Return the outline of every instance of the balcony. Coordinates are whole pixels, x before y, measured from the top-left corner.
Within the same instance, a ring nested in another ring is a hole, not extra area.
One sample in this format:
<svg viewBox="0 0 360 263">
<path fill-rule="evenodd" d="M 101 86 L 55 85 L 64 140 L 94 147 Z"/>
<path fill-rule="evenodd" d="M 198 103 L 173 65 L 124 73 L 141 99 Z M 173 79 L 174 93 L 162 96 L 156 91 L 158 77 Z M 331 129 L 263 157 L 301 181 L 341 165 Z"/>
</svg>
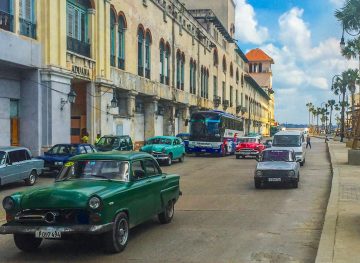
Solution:
<svg viewBox="0 0 360 263">
<path fill-rule="evenodd" d="M 0 29 L 1 29 L 9 31 L 13 31 L 13 15 L 12 15 L 1 10 L 0 11 Z"/>
<path fill-rule="evenodd" d="M 229 100 L 223 100 L 223 109 L 226 110 L 229 106 Z"/>
<path fill-rule="evenodd" d="M 160 74 L 160 83 L 164 84 L 165 83 L 165 79 L 164 75 Z"/>
<path fill-rule="evenodd" d="M 138 66 L 138 75 L 143 77 L 144 75 L 144 67 L 140 66 Z"/>
<path fill-rule="evenodd" d="M 125 70 L 125 60 L 122 58 L 118 58 L 118 68 L 124 70 Z"/>
<path fill-rule="evenodd" d="M 20 34 L 31 38 L 36 39 L 36 24 L 33 23 L 33 22 L 26 20 L 22 18 L 19 19 L 20 25 Z"/>
<path fill-rule="evenodd" d="M 111 66 L 115 67 L 116 66 L 115 63 L 116 60 L 115 55 L 110 55 L 110 62 Z"/>
<path fill-rule="evenodd" d="M 73 38 L 69 36 L 67 36 L 67 50 L 78 54 L 86 57 L 90 57 L 90 44 Z"/>
</svg>

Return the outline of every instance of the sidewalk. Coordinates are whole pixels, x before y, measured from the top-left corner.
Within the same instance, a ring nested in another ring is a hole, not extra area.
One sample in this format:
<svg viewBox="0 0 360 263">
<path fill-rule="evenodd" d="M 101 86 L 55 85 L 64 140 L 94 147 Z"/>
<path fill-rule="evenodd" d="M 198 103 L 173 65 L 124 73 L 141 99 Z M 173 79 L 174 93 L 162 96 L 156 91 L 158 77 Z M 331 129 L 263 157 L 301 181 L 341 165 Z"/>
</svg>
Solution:
<svg viewBox="0 0 360 263">
<path fill-rule="evenodd" d="M 331 190 L 320 242 L 316 259 L 316 262 L 320 263 L 327 262 L 325 263 L 334 262 L 340 263 L 347 262 L 360 262 L 360 166 L 351 166 L 347 164 L 348 154 L 348 148 L 346 148 L 344 143 L 336 142 L 331 140 L 328 144 L 331 162 L 332 163 L 333 175 Z"/>
</svg>

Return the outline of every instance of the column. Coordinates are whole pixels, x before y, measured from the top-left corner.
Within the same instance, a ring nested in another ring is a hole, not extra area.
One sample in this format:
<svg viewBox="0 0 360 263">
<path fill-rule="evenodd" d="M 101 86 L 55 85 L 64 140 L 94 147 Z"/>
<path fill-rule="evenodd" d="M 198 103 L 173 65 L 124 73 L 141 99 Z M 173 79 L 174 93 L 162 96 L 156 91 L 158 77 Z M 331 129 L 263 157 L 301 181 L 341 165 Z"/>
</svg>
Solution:
<svg viewBox="0 0 360 263">
<path fill-rule="evenodd" d="M 157 115 L 158 106 L 158 102 L 159 98 L 157 97 L 153 97 L 155 98 L 152 98 L 148 101 L 145 102 L 145 111 L 144 115 L 145 119 L 145 139 L 155 136 L 155 131 Z"/>
<path fill-rule="evenodd" d="M 132 91 L 127 94 L 127 115 L 130 120 L 130 136 L 134 141 L 135 137 L 135 119 L 134 115 L 135 111 L 135 100 L 137 93 Z"/>
<path fill-rule="evenodd" d="M 95 31 L 96 24 L 95 20 L 96 18 L 95 13 L 96 15 L 96 10 L 94 9 L 90 9 L 88 12 L 89 16 L 88 14 L 89 22 L 88 21 L 89 30 L 89 37 L 91 45 L 90 50 L 90 55 L 92 59 L 97 60 L 95 59 L 99 56 L 96 55 L 96 50 L 95 48 L 97 44 L 97 39 Z"/>
<path fill-rule="evenodd" d="M 96 138 L 96 124 L 95 99 L 94 94 L 95 96 L 95 83 L 93 82 L 89 82 L 86 86 L 86 127 L 87 131 L 89 134 L 89 141 L 90 143 L 94 143 Z"/>
<path fill-rule="evenodd" d="M 1 126 L 0 133 L 0 145 L 5 146 L 10 146 L 10 136 L 11 138 L 10 131 L 10 99 L 8 98 L 0 98 L 0 128 Z"/>
<path fill-rule="evenodd" d="M 185 126 L 185 123 L 187 119 L 190 119 L 190 108 L 189 106 L 185 106 L 185 107 L 181 109 L 181 112 L 179 118 L 180 118 L 179 125 L 179 133 L 189 133 L 189 125 L 187 126 Z"/>
<path fill-rule="evenodd" d="M 115 57 L 115 67 L 118 68 L 118 64 L 119 50 L 119 40 L 118 27 L 118 23 L 117 21 L 114 25 L 115 37 L 115 50 L 114 48 L 115 55 L 114 53 Z"/>
<path fill-rule="evenodd" d="M 175 107 L 171 104 L 167 104 L 169 105 L 165 105 L 164 124 L 163 122 L 164 128 L 164 135 L 171 136 L 173 136 L 175 131 L 174 114 L 175 116 Z"/>
</svg>

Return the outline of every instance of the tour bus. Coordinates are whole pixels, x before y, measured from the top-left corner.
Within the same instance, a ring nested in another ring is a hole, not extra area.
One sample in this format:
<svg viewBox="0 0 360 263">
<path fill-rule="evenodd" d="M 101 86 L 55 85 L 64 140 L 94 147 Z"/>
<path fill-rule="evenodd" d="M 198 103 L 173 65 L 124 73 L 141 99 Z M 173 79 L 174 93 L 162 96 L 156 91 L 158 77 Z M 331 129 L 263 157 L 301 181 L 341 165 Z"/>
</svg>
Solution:
<svg viewBox="0 0 360 263">
<path fill-rule="evenodd" d="M 193 113 L 188 123 L 190 124 L 190 134 L 188 148 L 188 153 L 194 153 L 198 155 L 205 153 L 215 154 L 219 156 L 224 156 L 227 154 L 234 154 L 237 142 L 237 137 L 244 136 L 244 127 L 242 119 L 228 113 L 220 111 L 198 111 L 200 112 Z"/>
</svg>

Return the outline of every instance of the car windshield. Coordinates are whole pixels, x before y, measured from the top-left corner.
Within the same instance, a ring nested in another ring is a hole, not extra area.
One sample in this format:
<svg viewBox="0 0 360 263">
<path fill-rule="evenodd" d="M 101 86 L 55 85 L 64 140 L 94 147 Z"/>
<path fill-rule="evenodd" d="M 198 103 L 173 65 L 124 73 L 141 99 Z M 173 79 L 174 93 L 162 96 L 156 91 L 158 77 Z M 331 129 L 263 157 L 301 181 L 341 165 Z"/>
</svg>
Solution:
<svg viewBox="0 0 360 263">
<path fill-rule="evenodd" d="M 262 157 L 262 161 L 282 161 L 289 162 L 293 161 L 292 155 L 290 151 L 282 150 L 284 151 L 278 150 L 274 150 L 270 151 L 264 151 Z"/>
<path fill-rule="evenodd" d="M 99 146 L 109 146 L 118 145 L 120 141 L 120 139 L 115 137 L 102 137 L 96 145 Z"/>
<path fill-rule="evenodd" d="M 238 141 L 239 139 L 239 143 L 254 142 L 256 142 L 256 138 L 239 138 Z"/>
<path fill-rule="evenodd" d="M 273 146 L 278 146 L 295 147 L 300 147 L 301 145 L 300 140 L 300 136 L 298 135 L 275 135 L 273 141 Z"/>
<path fill-rule="evenodd" d="M 0 151 L 0 165 L 1 165 L 5 164 L 6 160 L 5 156 L 6 158 L 6 152 L 2 151 Z"/>
<path fill-rule="evenodd" d="M 172 143 L 171 139 L 163 138 L 151 138 L 153 139 L 149 139 L 147 142 L 147 145 L 158 144 L 164 144 L 171 145 Z"/>
<path fill-rule="evenodd" d="M 55 146 L 51 148 L 48 152 L 49 154 L 64 155 L 72 154 L 76 154 L 76 147 L 72 145 L 55 145 Z"/>
<path fill-rule="evenodd" d="M 58 177 L 57 176 L 57 181 L 76 179 L 99 180 L 108 180 L 129 181 L 129 162 L 124 161 L 106 160 L 82 160 L 84 161 L 69 162 L 65 164 Z"/>
</svg>

